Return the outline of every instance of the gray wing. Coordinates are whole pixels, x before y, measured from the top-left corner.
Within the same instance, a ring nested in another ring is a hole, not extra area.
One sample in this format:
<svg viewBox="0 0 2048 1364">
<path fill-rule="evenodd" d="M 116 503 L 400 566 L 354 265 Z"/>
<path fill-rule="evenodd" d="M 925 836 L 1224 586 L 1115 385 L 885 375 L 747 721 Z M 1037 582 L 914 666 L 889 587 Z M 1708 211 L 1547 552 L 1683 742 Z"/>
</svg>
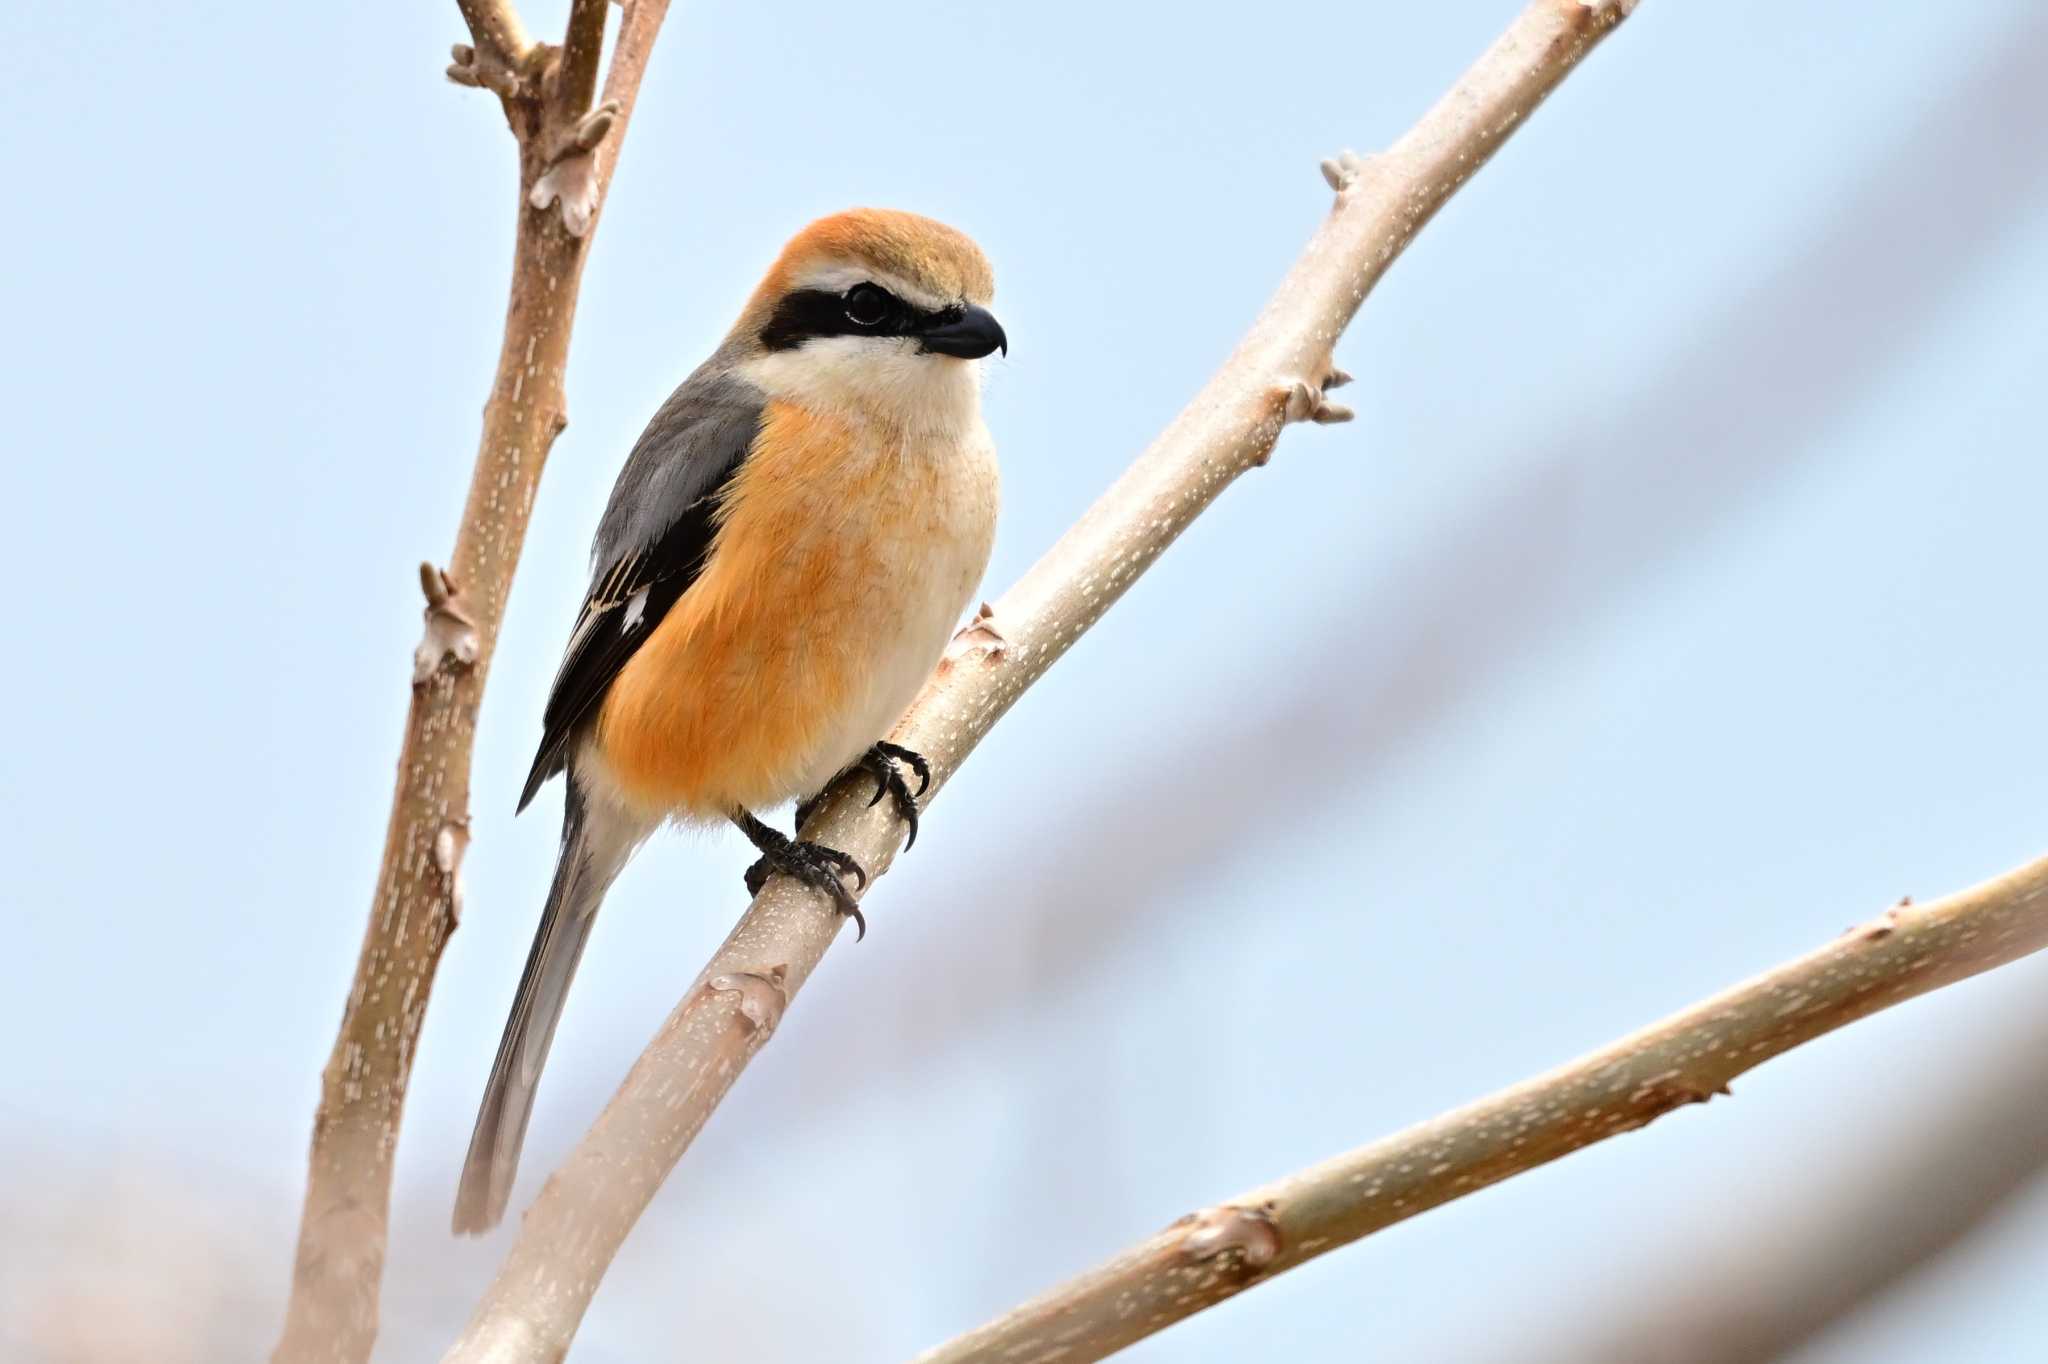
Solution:
<svg viewBox="0 0 2048 1364">
<path fill-rule="evenodd" d="M 563 769 L 574 737 L 635 651 L 699 575 L 712 547 L 718 498 L 747 453 L 759 428 L 765 399 L 759 389 L 731 374 L 725 357 L 715 356 L 680 385 L 658 410 L 628 456 L 599 525 L 593 544 L 593 577 L 544 712 L 544 735 L 518 805 L 522 811 L 547 779 Z"/>
</svg>

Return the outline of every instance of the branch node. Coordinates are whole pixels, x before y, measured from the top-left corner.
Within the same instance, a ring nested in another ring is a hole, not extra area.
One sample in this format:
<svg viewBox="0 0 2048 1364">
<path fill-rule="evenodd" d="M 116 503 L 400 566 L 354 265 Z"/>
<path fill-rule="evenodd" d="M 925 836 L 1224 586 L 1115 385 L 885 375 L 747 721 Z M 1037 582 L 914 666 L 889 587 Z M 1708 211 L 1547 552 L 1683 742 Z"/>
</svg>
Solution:
<svg viewBox="0 0 2048 1364">
<path fill-rule="evenodd" d="M 1284 420 L 1289 423 L 1311 421 L 1320 424 L 1333 424 L 1352 421 L 1356 415 L 1349 407 L 1329 402 L 1325 394 L 1325 384 L 1314 384 L 1298 378 L 1281 390 L 1284 407 Z"/>
<path fill-rule="evenodd" d="M 1639 1126 L 1643 1126 L 1680 1107 L 1706 1103 L 1714 1096 L 1729 1096 L 1733 1093 L 1727 1082 L 1717 1082 L 1707 1085 L 1688 1079 L 1673 1070 L 1649 1080 L 1628 1095 L 1629 1104 L 1642 1106 Z"/>
<path fill-rule="evenodd" d="M 508 100 L 516 98 L 520 95 L 520 73 L 499 54 L 487 48 L 481 49 L 459 42 L 451 47 L 452 62 L 446 70 L 447 79 L 456 84 L 489 90 Z"/>
<path fill-rule="evenodd" d="M 476 626 L 459 594 L 459 588 L 445 570 L 423 561 L 419 570 L 422 589 L 426 599 L 423 634 L 414 654 L 413 687 L 422 687 L 441 669 L 465 670 L 473 666 L 480 654 L 481 646 Z"/>
<path fill-rule="evenodd" d="M 468 819 L 447 820 L 437 831 L 434 842 L 434 859 L 436 867 L 444 876 L 452 877 L 458 874 L 470 837 Z"/>
<path fill-rule="evenodd" d="M 956 632 L 939 664 L 938 673 L 948 673 L 957 663 L 974 655 L 991 662 L 1000 660 L 1006 653 L 1010 643 L 995 622 L 995 610 L 986 600 L 980 604 L 975 617 Z"/>
<path fill-rule="evenodd" d="M 470 828 L 468 818 L 464 817 L 444 822 L 436 833 L 433 844 L 433 855 L 436 868 L 447 881 L 447 930 L 452 933 L 460 924 L 463 896 L 461 870 L 464 857 L 470 841 Z"/>
<path fill-rule="evenodd" d="M 556 163 L 577 152 L 588 153 L 594 150 L 609 132 L 621 112 L 620 100 L 606 100 L 587 112 L 560 139 L 552 159 Z"/>
<path fill-rule="evenodd" d="M 1912 906 L 1911 896 L 1902 896 L 1898 902 L 1872 921 L 1850 932 L 1859 932 L 1862 941 L 1879 941 L 1891 936 L 1900 928 L 1901 911 Z"/>
<path fill-rule="evenodd" d="M 1256 1207 L 1224 1204 L 1184 1217 L 1177 1225 L 1190 1227 L 1178 1246 L 1181 1254 L 1189 1262 L 1206 1261 L 1233 1251 L 1240 1255 L 1242 1264 L 1249 1270 L 1261 1270 L 1277 1258 L 1282 1248 L 1282 1234 L 1272 1215 L 1272 1204 Z"/>
<path fill-rule="evenodd" d="M 738 1012 L 755 1030 L 765 1034 L 772 1033 L 779 1022 L 788 1001 L 786 986 L 787 968 L 786 964 L 774 966 L 766 975 L 750 972 L 721 973 L 706 982 L 709 989 L 717 993 L 735 992 L 739 995 Z"/>
<path fill-rule="evenodd" d="M 599 188 L 594 152 L 613 128 L 622 111 L 619 100 L 607 100 L 583 114 L 576 122 L 557 137 L 547 157 L 546 169 L 530 191 L 528 202 L 533 208 L 545 210 L 559 200 L 565 229 L 574 237 L 586 236 L 597 213 Z"/>
<path fill-rule="evenodd" d="M 529 206 L 544 211 L 559 200 L 563 225 L 573 238 L 586 236 L 596 216 L 598 196 L 597 173 L 594 159 L 589 153 L 572 153 L 555 162 L 536 181 L 528 197 Z"/>
<path fill-rule="evenodd" d="M 1596 18 L 1603 17 L 1611 12 L 1619 19 L 1630 17 L 1640 0 L 1579 0 L 1580 6 L 1590 15 Z"/>
<path fill-rule="evenodd" d="M 1322 175 L 1332 190 L 1341 195 L 1355 184 L 1365 169 L 1366 161 L 1350 149 L 1344 149 L 1337 156 L 1323 159 L 1320 163 Z"/>
</svg>

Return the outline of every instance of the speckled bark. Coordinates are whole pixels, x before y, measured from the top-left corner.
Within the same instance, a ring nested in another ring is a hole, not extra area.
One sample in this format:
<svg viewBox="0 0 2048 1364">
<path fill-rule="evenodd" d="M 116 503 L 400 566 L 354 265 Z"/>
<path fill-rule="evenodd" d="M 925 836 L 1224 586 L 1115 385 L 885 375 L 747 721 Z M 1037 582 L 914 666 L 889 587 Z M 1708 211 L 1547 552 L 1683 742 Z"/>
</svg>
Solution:
<svg viewBox="0 0 2048 1364">
<path fill-rule="evenodd" d="M 1539 0 L 1412 132 L 1381 157 L 1332 159 L 1324 171 L 1338 194 L 1332 212 L 1234 354 L 1190 404 L 1102 498 L 985 616 L 966 629 L 893 738 L 930 759 L 933 796 L 1007 710 L 1238 475 L 1267 461 L 1286 423 L 1344 419 L 1324 393 L 1341 381 L 1331 349 L 1371 288 L 1427 220 L 1624 13 L 1623 5 Z M 451 1364 L 559 1360 L 625 1235 L 772 1028 L 747 1021 L 742 991 L 716 988 L 717 978 L 775 980 L 781 1008 L 802 986 L 844 925 L 823 901 L 779 882 L 767 886 L 658 1033 L 597 1122 L 536 1199 L 498 1276 L 447 1360 Z M 902 828 L 885 810 L 866 809 L 864 790 L 839 795 L 812 817 L 808 835 L 851 853 L 879 880 L 895 856 Z M 1231 1277 L 1239 1254 L 1219 1242 L 1204 1272 Z"/>
<path fill-rule="evenodd" d="M 574 156 L 588 160 L 590 194 L 600 195 L 666 6 L 665 0 L 635 0 L 628 8 L 604 94 L 618 105 L 590 146 L 583 145 L 596 83 L 606 0 L 576 0 L 570 19 L 567 52 L 529 42 L 508 5 L 463 0 L 476 48 L 458 48 L 451 78 L 497 92 L 519 146 L 518 224 L 506 325 L 466 505 L 447 569 L 421 566 L 427 604 L 381 867 L 360 954 L 316 1112 L 291 1298 L 275 1361 L 366 1361 L 376 1334 L 393 1158 L 410 1069 L 440 955 L 459 918 L 461 863 L 469 841 L 469 778 L 477 711 L 543 464 L 565 421 L 563 375 L 596 198 L 578 236 L 563 225 L 567 208 L 530 202 L 540 177 Z"/>
</svg>

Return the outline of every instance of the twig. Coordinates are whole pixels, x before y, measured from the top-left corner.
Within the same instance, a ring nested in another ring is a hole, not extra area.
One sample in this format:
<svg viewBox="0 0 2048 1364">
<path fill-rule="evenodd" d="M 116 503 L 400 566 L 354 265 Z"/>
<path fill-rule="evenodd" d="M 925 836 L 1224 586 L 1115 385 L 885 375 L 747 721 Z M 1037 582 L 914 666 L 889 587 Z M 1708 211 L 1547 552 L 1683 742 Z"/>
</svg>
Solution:
<svg viewBox="0 0 2048 1364">
<path fill-rule="evenodd" d="M 1254 1285 L 1365 1235 L 1619 1133 L 1637 1129 L 1676 1108 L 1728 1093 L 1729 1081 L 1786 1050 L 1889 1006 L 2048 947 L 2048 857 L 1923 908 L 1901 905 L 1809 954 L 1549 1074 L 1186 1218 L 1125 1253 L 973 1332 L 919 1356 L 915 1364 L 1097 1360 Z"/>
<path fill-rule="evenodd" d="M 1322 396 L 1337 376 L 1330 350 L 1371 288 L 1429 218 L 1625 12 L 1622 5 L 1537 0 L 1441 102 L 1385 155 L 1363 160 L 1347 153 L 1324 167 L 1338 195 L 1333 210 L 1230 360 L 1131 468 L 1016 586 L 963 633 L 895 736 L 931 760 L 934 794 L 1008 708 L 1094 622 L 1236 476 L 1265 462 L 1289 419 L 1341 420 L 1345 414 Z M 454 1364 L 556 1359 L 565 1351 L 601 1278 L 632 1225 L 836 937 L 842 923 L 822 901 L 777 880 L 759 896 L 639 1059 L 604 1113 L 537 1198 L 493 1284 L 446 1360 Z M 807 825 L 808 834 L 851 853 L 877 878 L 892 861 L 902 830 L 893 820 L 843 791 Z"/>
<path fill-rule="evenodd" d="M 1913 1085 L 1908 1121 L 1881 1135 L 1858 1131 L 1853 1154 L 1818 1171 L 1802 1164 L 1795 1180 L 1780 1170 L 1780 1182 L 1799 1185 L 1786 1200 L 1766 1200 L 1736 1235 L 1712 1245 L 1665 1236 L 1652 1274 L 1621 1267 L 1596 1277 L 1609 1291 L 1580 1305 L 1588 1320 L 1560 1327 L 1555 1303 L 1540 1322 L 1510 1323 L 1513 1346 L 1498 1351 L 1501 1364 L 1764 1364 L 1794 1357 L 1807 1345 L 1972 1235 L 2048 1168 L 2048 1108 L 2036 1087 L 2015 1078 L 2036 1073 L 2048 1047 L 2048 1011 L 2038 1008 L 2002 1022 L 1996 1047 L 1983 1047 L 1972 1073 L 1949 1086 Z"/>
<path fill-rule="evenodd" d="M 530 91 L 522 89 L 533 73 L 533 62 L 540 53 L 509 0 L 456 0 L 474 40 L 474 46 L 456 45 L 447 76 L 456 83 L 481 87 L 497 93 L 508 105 Z"/>
<path fill-rule="evenodd" d="M 410 1068 L 441 950 L 460 917 L 460 867 L 469 839 L 469 778 L 476 715 L 543 462 L 566 421 L 562 383 L 582 268 L 611 160 L 599 165 L 591 149 L 601 144 L 616 155 L 667 0 L 633 0 L 626 13 L 601 112 L 592 109 L 604 11 L 582 0 L 573 8 L 568 56 L 529 39 L 514 10 L 502 0 L 460 0 L 475 46 L 457 48 L 450 78 L 497 92 L 519 144 L 522 203 L 570 145 L 585 168 L 572 214 L 533 204 L 520 210 L 504 336 L 466 504 L 448 569 L 422 565 L 427 621 L 414 660 L 412 692 L 383 856 L 368 924 L 317 1110 L 290 1303 L 275 1362 L 367 1360 L 376 1333 L 393 1157 Z"/>
</svg>

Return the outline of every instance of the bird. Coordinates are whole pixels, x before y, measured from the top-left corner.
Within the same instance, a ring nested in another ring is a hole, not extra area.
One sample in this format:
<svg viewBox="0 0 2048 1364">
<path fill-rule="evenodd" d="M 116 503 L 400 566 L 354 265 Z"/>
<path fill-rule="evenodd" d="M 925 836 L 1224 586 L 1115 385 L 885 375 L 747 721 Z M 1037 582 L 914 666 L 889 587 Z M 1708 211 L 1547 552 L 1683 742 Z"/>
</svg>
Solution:
<svg viewBox="0 0 2048 1364">
<path fill-rule="evenodd" d="M 859 207 L 810 222 L 779 253 L 718 348 L 662 403 L 629 453 L 595 532 L 589 585 L 544 709 L 541 743 L 518 803 L 522 812 L 551 776 L 566 776 L 560 856 L 483 1097 L 455 1200 L 453 1231 L 479 1235 L 503 1219 L 544 1061 L 603 896 L 644 841 L 663 824 L 736 824 L 760 853 L 745 879 L 752 894 L 777 873 L 820 891 L 866 931 L 845 877 L 864 887 L 867 873 L 849 854 L 772 828 L 759 813 L 797 800 L 796 829 L 838 775 L 861 768 L 891 800 L 914 842 L 929 764 L 886 738 L 938 663 L 989 563 L 1000 485 L 993 444 L 981 412 L 981 361 L 1009 344 L 990 307 L 995 284 L 987 256 L 964 232 L 913 212 Z"/>
</svg>

